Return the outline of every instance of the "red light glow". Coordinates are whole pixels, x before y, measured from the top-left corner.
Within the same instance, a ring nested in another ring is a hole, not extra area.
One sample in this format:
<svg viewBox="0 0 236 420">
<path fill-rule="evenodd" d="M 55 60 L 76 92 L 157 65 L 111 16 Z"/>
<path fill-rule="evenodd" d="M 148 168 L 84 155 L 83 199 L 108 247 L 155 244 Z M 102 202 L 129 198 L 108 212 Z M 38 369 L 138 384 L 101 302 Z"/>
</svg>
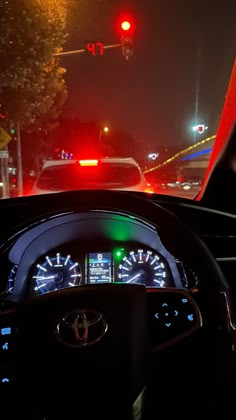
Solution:
<svg viewBox="0 0 236 420">
<path fill-rule="evenodd" d="M 131 29 L 131 25 L 129 21 L 125 20 L 127 21 L 123 21 L 121 24 L 121 27 L 123 31 L 129 31 Z"/>
</svg>

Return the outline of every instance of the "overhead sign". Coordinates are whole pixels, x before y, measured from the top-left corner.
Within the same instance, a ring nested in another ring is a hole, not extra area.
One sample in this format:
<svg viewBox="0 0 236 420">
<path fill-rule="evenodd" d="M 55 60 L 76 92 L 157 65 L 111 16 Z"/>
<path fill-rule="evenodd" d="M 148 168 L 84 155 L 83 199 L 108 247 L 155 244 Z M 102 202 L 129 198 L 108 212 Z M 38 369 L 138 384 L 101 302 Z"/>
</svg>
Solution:
<svg viewBox="0 0 236 420">
<path fill-rule="evenodd" d="M 9 143 L 12 138 L 11 136 L 4 128 L 0 127 L 0 149 L 1 149 Z"/>
</svg>

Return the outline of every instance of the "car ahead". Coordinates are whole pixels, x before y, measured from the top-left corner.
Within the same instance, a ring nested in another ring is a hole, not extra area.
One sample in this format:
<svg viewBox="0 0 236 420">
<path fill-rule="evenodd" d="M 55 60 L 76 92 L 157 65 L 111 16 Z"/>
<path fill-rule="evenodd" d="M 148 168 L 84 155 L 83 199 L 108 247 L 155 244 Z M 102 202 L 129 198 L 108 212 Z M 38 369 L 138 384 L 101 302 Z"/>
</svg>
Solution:
<svg viewBox="0 0 236 420">
<path fill-rule="evenodd" d="M 151 187 L 137 162 L 132 157 L 116 158 L 112 158 L 69 160 L 49 160 L 45 162 L 41 172 L 35 182 L 32 189 L 31 194 L 37 194 L 50 193 L 54 192 L 81 189 L 101 189 L 124 190 L 130 190 L 144 192 L 152 192 Z"/>
</svg>

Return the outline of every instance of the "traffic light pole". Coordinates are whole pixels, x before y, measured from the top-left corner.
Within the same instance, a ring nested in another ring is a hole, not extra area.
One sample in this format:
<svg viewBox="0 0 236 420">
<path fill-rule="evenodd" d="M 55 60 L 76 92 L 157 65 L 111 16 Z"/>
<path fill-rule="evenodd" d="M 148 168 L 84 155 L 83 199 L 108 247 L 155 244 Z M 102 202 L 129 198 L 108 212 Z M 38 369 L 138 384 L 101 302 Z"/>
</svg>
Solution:
<svg viewBox="0 0 236 420">
<path fill-rule="evenodd" d="M 67 51 L 59 53 L 54 54 L 54 56 L 65 56 L 79 54 L 85 53 L 88 51 L 85 49 L 78 49 L 80 50 L 75 50 Z M 108 49 L 118 48 L 122 46 L 122 44 L 110 44 L 112 45 L 107 45 L 103 46 L 103 50 Z"/>
<path fill-rule="evenodd" d="M 6 144 L 2 150 L 1 149 L 0 165 L 1 171 L 2 191 L 2 198 L 9 198 L 9 180 L 8 163 L 9 157 L 7 145 Z"/>
<path fill-rule="evenodd" d="M 22 161 L 21 142 L 20 124 L 18 121 L 16 129 L 17 145 L 17 168 L 18 174 L 17 178 L 18 182 L 17 181 L 18 192 L 18 196 L 22 196 L 23 194 L 23 178 Z"/>
</svg>

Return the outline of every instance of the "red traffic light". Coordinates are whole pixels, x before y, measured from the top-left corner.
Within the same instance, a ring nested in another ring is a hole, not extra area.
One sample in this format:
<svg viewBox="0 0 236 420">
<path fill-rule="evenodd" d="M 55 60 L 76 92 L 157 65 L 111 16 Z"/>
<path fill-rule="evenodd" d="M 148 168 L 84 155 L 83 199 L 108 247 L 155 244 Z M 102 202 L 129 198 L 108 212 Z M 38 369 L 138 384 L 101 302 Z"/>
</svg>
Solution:
<svg viewBox="0 0 236 420">
<path fill-rule="evenodd" d="M 117 29 L 121 36 L 133 36 L 136 31 L 136 25 L 135 18 L 129 14 L 123 14 L 117 18 Z"/>
<path fill-rule="evenodd" d="M 204 125 L 206 124 L 197 124 L 199 125 L 195 125 L 193 128 L 193 131 L 198 132 L 198 134 L 201 134 L 205 132 L 205 129 L 206 131 L 208 127 L 206 126 Z"/>
<path fill-rule="evenodd" d="M 125 21 L 122 21 L 121 25 L 121 29 L 124 31 L 129 31 L 131 28 L 131 23 L 127 20 L 123 20 Z"/>
<path fill-rule="evenodd" d="M 199 134 L 203 133 L 205 128 L 204 125 L 199 125 L 198 128 L 198 130 L 197 130 Z"/>
<path fill-rule="evenodd" d="M 136 29 L 136 26 L 134 18 L 130 15 L 126 14 L 125 16 L 123 13 L 123 16 L 119 16 L 117 21 L 118 25 L 118 31 L 120 39 L 122 55 L 126 58 L 124 59 L 128 60 L 133 54 L 133 40 Z"/>
</svg>

